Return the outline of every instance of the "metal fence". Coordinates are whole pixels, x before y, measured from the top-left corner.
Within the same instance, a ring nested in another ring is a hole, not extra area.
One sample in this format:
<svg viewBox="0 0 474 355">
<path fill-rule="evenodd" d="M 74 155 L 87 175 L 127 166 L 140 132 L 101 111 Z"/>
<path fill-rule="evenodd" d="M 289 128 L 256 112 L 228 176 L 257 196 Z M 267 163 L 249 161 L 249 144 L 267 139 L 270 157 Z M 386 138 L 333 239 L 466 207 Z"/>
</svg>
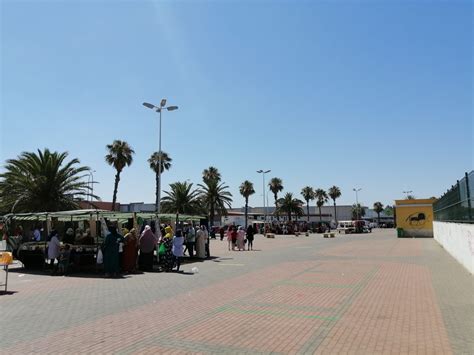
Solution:
<svg viewBox="0 0 474 355">
<path fill-rule="evenodd" d="M 474 170 L 469 173 L 465 173 L 464 178 L 460 180 L 454 185 L 438 200 L 433 205 L 435 221 L 441 221 L 463 223 L 474 223 Z"/>
</svg>

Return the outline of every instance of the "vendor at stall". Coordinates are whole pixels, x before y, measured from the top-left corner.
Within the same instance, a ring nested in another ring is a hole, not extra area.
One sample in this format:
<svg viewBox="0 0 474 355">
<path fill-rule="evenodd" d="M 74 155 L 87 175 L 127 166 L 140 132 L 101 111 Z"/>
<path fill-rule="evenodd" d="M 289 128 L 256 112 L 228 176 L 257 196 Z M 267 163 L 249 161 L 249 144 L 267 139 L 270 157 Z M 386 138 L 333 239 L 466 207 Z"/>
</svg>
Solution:
<svg viewBox="0 0 474 355">
<path fill-rule="evenodd" d="M 68 244 L 74 244 L 75 239 L 74 232 L 72 228 L 68 228 L 66 231 L 65 235 L 63 239 L 63 243 Z"/>
</svg>

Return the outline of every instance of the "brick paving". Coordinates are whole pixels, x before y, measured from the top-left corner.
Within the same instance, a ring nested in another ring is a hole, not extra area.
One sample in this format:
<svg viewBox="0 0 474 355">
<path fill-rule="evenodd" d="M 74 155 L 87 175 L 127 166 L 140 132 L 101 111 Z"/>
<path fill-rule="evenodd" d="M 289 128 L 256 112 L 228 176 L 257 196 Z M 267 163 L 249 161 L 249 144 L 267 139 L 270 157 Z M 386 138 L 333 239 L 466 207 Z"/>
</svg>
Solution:
<svg viewBox="0 0 474 355">
<path fill-rule="evenodd" d="M 227 241 L 212 241 L 211 250 L 216 259 L 183 265 L 184 273 L 149 273 L 133 275 L 118 279 L 79 276 L 55 277 L 18 270 L 11 271 L 9 289 L 15 293 L 0 296 L 0 354 L 38 353 L 203 354 L 216 353 L 253 354 L 474 354 L 474 279 L 432 239 L 396 239 L 394 230 L 380 230 L 368 235 L 353 235 L 324 239 L 321 235 L 301 236 L 278 236 L 274 239 L 256 238 L 255 251 L 237 252 L 227 251 Z M 200 272 L 193 275 L 189 272 L 196 265 Z"/>
</svg>

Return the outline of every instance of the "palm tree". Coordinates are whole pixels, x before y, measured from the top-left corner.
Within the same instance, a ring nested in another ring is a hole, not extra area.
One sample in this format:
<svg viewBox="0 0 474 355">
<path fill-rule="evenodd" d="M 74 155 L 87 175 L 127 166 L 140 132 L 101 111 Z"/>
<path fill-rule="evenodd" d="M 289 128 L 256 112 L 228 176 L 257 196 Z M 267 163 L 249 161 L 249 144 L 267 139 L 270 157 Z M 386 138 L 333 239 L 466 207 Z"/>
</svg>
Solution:
<svg viewBox="0 0 474 355">
<path fill-rule="evenodd" d="M 185 182 L 177 182 L 170 184 L 171 191 L 165 191 L 166 196 L 161 199 L 163 210 L 163 212 L 168 213 L 176 213 L 176 223 L 180 222 L 179 221 L 179 214 L 196 214 L 200 213 L 201 209 L 199 201 L 199 191 L 196 189 L 192 190 L 193 184 Z"/>
<path fill-rule="evenodd" d="M 303 210 L 301 206 L 303 203 L 301 200 L 294 198 L 292 193 L 286 193 L 284 197 L 277 200 L 277 209 L 278 213 L 282 212 L 287 214 L 288 215 L 288 219 L 291 223 L 291 217 L 293 212 L 296 216 L 301 216 L 304 214 Z"/>
<path fill-rule="evenodd" d="M 198 184 L 199 188 L 200 186 L 201 199 L 204 206 L 209 212 L 209 218 L 211 227 L 213 226 L 215 214 L 216 210 L 220 215 L 227 215 L 227 208 L 231 208 L 232 198 L 232 194 L 227 190 L 229 187 L 223 183 L 220 183 L 218 179 L 214 178 L 208 179 L 203 179 L 205 184 Z"/>
<path fill-rule="evenodd" d="M 118 140 L 114 140 L 113 143 L 106 146 L 109 153 L 104 157 L 107 163 L 112 166 L 116 169 L 115 181 L 114 186 L 112 206 L 112 211 L 115 211 L 115 207 L 117 194 L 118 186 L 120 179 L 120 174 L 125 166 L 129 166 L 132 164 L 134 151 L 128 143 L 124 141 Z"/>
<path fill-rule="evenodd" d="M 278 211 L 277 201 L 278 199 L 278 193 L 282 191 L 284 188 L 282 184 L 282 180 L 279 178 L 276 177 L 272 178 L 268 184 L 269 187 L 274 196 L 274 198 L 276 209 L 275 211 L 277 216 L 277 220 L 279 220 Z"/>
<path fill-rule="evenodd" d="M 384 212 L 384 207 L 382 203 L 380 202 L 375 202 L 373 206 L 375 212 L 377 213 L 378 217 L 378 226 L 380 226 L 380 214 L 383 210 Z"/>
<path fill-rule="evenodd" d="M 407 195 L 406 198 L 406 200 L 413 200 L 417 198 L 413 195 Z"/>
<path fill-rule="evenodd" d="M 329 199 L 327 194 L 325 190 L 319 188 L 315 190 L 314 194 L 316 201 L 317 206 L 319 210 L 320 220 L 321 223 L 322 221 L 321 207 L 329 200 Z"/>
<path fill-rule="evenodd" d="M 334 218 L 337 225 L 337 216 L 336 199 L 340 197 L 341 196 L 341 192 L 339 188 L 339 187 L 335 186 L 330 187 L 328 191 L 328 193 L 329 197 L 333 200 L 334 208 Z"/>
<path fill-rule="evenodd" d="M 249 196 L 255 193 L 254 186 L 253 188 L 253 183 L 247 180 L 245 180 L 240 186 L 239 190 L 241 195 L 245 198 L 245 227 L 247 227 L 248 213 L 248 202 Z"/>
<path fill-rule="evenodd" d="M 151 169 L 155 172 L 156 187 L 155 196 L 156 194 L 155 205 L 155 210 L 158 211 L 159 197 L 159 189 L 160 183 L 159 179 L 164 170 L 169 170 L 172 164 L 171 163 L 172 160 L 166 152 L 161 152 L 161 169 L 159 169 L 160 161 L 160 152 L 154 152 L 148 160 L 149 165 Z"/>
<path fill-rule="evenodd" d="M 204 183 L 209 182 L 207 181 L 215 180 L 220 181 L 221 179 L 221 175 L 217 168 L 211 166 L 207 169 L 204 169 L 202 175 L 203 173 L 203 179 Z"/>
<path fill-rule="evenodd" d="M 352 209 L 352 218 L 353 220 L 357 220 L 365 216 L 365 208 L 364 208 L 359 204 L 353 204 Z"/>
<path fill-rule="evenodd" d="M 301 193 L 305 200 L 307 205 L 307 220 L 309 223 L 309 201 L 314 199 L 314 191 L 312 187 L 308 186 L 307 186 L 302 189 Z"/>
<path fill-rule="evenodd" d="M 24 152 L 15 159 L 8 159 L 4 168 L 4 172 L 0 174 L 0 210 L 6 212 L 37 212 L 44 211 L 48 212 L 55 211 L 77 209 L 79 201 L 89 197 L 100 199 L 91 193 L 87 181 L 83 180 L 88 174 L 91 168 L 84 166 L 77 166 L 81 162 L 77 159 L 66 161 L 68 153 L 51 152 L 48 148 L 43 151 L 31 152 Z"/>
</svg>

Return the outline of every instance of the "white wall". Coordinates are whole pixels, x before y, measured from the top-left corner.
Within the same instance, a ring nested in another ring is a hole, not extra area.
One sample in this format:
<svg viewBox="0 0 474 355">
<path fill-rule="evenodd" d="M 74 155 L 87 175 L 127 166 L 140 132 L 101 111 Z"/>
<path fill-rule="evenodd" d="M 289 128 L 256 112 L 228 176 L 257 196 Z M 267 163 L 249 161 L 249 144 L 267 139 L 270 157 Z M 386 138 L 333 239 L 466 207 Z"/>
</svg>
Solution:
<svg viewBox="0 0 474 355">
<path fill-rule="evenodd" d="M 474 274 L 474 224 L 466 224 L 442 222 L 433 221 L 433 226 L 434 238 L 458 261 L 472 274 Z"/>
</svg>

